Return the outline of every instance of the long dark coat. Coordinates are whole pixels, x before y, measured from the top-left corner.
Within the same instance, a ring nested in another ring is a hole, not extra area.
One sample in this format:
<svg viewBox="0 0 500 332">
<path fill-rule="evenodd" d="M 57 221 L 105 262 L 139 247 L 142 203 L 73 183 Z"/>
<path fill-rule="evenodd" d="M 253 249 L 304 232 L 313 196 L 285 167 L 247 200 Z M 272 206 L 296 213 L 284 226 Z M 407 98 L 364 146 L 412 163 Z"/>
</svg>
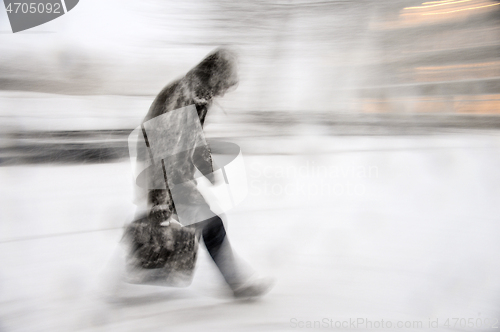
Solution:
<svg viewBox="0 0 500 332">
<path fill-rule="evenodd" d="M 143 122 L 144 123 L 156 117 L 171 111 L 194 104 L 202 127 L 208 111 L 214 98 L 222 95 L 230 88 L 237 84 L 236 61 L 235 55 L 231 51 L 224 49 L 217 49 L 184 76 L 167 85 L 158 95 L 153 102 Z M 132 223 L 125 232 L 125 238 L 129 238 L 134 245 L 135 256 L 140 258 L 140 265 L 145 268 L 156 268 L 163 267 L 174 249 L 169 241 L 172 237 L 172 231 L 176 232 L 178 230 L 161 227 L 158 225 L 176 213 L 176 208 L 167 184 L 166 189 L 154 189 L 148 191 L 147 199 L 150 209 L 148 215 Z M 213 171 L 212 160 L 208 146 L 192 156 L 192 161 L 188 162 L 186 158 L 179 158 L 170 161 L 179 178 L 192 178 L 195 170 L 194 165 L 205 175 L 209 176 Z M 208 206 L 199 192 L 194 187 L 190 192 L 191 202 L 194 206 Z M 193 263 L 188 258 L 187 262 L 177 262 L 187 268 Z M 193 244 L 189 243 L 183 248 L 188 252 Z M 176 126 L 176 123 L 169 123 L 164 130 L 168 131 L 170 126 Z"/>
</svg>

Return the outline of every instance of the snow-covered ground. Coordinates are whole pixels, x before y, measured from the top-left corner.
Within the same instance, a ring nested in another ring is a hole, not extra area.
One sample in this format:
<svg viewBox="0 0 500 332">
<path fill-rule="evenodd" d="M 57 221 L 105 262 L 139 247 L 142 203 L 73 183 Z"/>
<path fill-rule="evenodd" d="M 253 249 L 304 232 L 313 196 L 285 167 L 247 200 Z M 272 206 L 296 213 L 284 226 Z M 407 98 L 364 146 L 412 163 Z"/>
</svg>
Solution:
<svg viewBox="0 0 500 332">
<path fill-rule="evenodd" d="M 465 322 L 490 324 L 500 316 L 500 134 L 493 132 L 419 136 L 339 137 L 305 137 L 290 139 L 263 139 L 245 144 L 287 152 L 244 155 L 250 192 L 243 204 L 228 213 L 228 234 L 239 255 L 263 273 L 277 277 L 276 287 L 259 301 L 236 301 L 231 299 L 216 269 L 202 247 L 193 284 L 183 289 L 117 284 L 109 277 L 123 226 L 133 215 L 131 171 L 128 161 L 94 165 L 43 165 L 0 168 L 0 331 L 269 331 L 304 330 L 310 323 L 318 329 L 334 329 L 337 321 L 346 328 L 370 330 L 370 326 L 361 322 L 371 321 L 373 329 L 380 330 L 380 324 L 406 325 L 405 330 L 421 330 L 437 319 L 439 327 L 432 330 L 462 330 Z M 291 141 L 299 151 L 289 154 Z"/>
</svg>

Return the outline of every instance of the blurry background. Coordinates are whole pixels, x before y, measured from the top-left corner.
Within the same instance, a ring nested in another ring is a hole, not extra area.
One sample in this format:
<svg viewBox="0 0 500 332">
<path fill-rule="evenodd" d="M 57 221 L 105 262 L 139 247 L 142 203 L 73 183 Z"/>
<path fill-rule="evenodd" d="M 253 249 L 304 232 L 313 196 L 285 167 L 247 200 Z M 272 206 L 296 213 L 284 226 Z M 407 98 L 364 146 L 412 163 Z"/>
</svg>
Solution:
<svg viewBox="0 0 500 332">
<path fill-rule="evenodd" d="M 80 4 L 77 12 L 22 33 L 11 34 L 5 10 L 0 11 L 0 107 L 2 142 L 1 163 L 15 163 L 20 160 L 53 159 L 52 144 L 65 144 L 65 153 L 56 155 L 58 160 L 67 156 L 73 161 L 75 149 L 60 141 L 60 135 L 74 140 L 91 139 L 100 154 L 93 157 L 111 159 L 125 155 L 124 138 L 128 130 L 135 127 L 146 112 L 153 98 L 164 85 L 182 75 L 210 51 L 221 45 L 231 45 L 240 52 L 241 82 L 239 88 L 221 101 L 222 108 L 232 112 L 213 112 L 213 122 L 244 123 L 245 130 L 230 132 L 234 126 L 218 126 L 225 135 L 238 136 L 250 131 L 253 123 L 258 123 L 259 132 L 297 132 L 296 123 L 322 124 L 321 131 L 331 134 L 406 133 L 421 132 L 423 128 L 498 128 L 500 59 L 499 1 L 377 1 L 255 1 L 240 3 L 229 1 L 114 1 L 98 2 L 87 0 Z M 104 139 L 102 135 L 112 135 L 113 151 L 97 144 Z M 43 144 L 43 157 L 35 150 L 35 143 Z"/>
<path fill-rule="evenodd" d="M 0 12 L 0 331 L 29 330 L 137 330 L 172 326 L 180 330 L 290 329 L 290 319 L 309 320 L 363 318 L 410 321 L 452 317 L 482 319 L 500 316 L 499 222 L 500 190 L 500 2 L 491 0 L 393 1 L 236 1 L 82 0 L 71 12 L 51 22 L 13 35 L 3 6 Z M 240 86 L 215 104 L 206 122 L 207 135 L 239 143 L 246 159 L 250 193 L 244 204 L 228 214 L 231 239 L 242 256 L 279 279 L 276 288 L 262 303 L 230 305 L 231 301 L 215 292 L 220 278 L 202 253 L 195 282 L 188 290 L 139 288 L 112 305 L 95 299 L 99 271 L 104 270 L 121 235 L 121 228 L 135 213 L 126 136 L 140 123 L 157 93 L 170 81 L 184 74 L 217 46 L 232 46 L 240 55 Z"/>
</svg>

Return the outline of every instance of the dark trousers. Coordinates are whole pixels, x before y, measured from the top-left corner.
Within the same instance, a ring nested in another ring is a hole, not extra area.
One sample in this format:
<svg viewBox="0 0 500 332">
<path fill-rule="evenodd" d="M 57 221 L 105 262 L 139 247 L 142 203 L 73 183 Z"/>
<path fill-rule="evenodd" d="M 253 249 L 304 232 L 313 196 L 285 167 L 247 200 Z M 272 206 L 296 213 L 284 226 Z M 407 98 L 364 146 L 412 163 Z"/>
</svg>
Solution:
<svg viewBox="0 0 500 332">
<path fill-rule="evenodd" d="M 239 265 L 228 240 L 222 219 L 217 215 L 200 223 L 196 226 L 201 228 L 201 234 L 208 252 L 220 271 L 225 280 L 228 284 L 233 289 L 245 281 L 248 276 L 248 272 L 244 271 L 245 267 Z"/>
<path fill-rule="evenodd" d="M 203 222 L 202 229 L 202 234 L 203 240 L 208 251 L 213 260 L 216 261 L 218 257 L 223 244 L 226 239 L 226 232 L 222 220 L 219 216 L 215 216 Z"/>
</svg>

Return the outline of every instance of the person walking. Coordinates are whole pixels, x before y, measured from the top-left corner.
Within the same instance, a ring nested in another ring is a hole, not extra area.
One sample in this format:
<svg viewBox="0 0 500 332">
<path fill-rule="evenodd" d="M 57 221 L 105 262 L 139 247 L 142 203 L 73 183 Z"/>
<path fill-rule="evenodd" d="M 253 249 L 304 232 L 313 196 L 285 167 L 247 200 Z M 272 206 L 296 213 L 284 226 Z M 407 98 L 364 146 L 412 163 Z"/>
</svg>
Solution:
<svg viewBox="0 0 500 332">
<path fill-rule="evenodd" d="M 266 294 L 273 286 L 273 279 L 258 277 L 254 271 L 242 263 L 233 252 L 221 217 L 212 211 L 201 193 L 197 189 L 194 174 L 197 169 L 214 184 L 219 181 L 215 175 L 209 145 L 166 158 L 163 165 L 150 173 L 148 181 L 152 183 L 164 180 L 165 189 L 150 189 L 164 187 L 153 186 L 138 194 L 146 202 L 147 208 L 138 214 L 134 223 L 126 231 L 125 236 L 134 243 L 134 253 L 143 252 L 141 266 L 148 268 L 161 265 L 162 253 L 175 250 L 174 246 L 164 236 L 178 225 L 176 221 L 182 209 L 182 215 L 191 215 L 198 222 L 183 228 L 193 232 L 198 239 L 202 238 L 208 252 L 236 298 L 256 297 Z M 145 123 L 167 113 L 194 105 L 201 127 L 203 127 L 208 112 L 215 98 L 221 97 L 229 90 L 235 87 L 238 82 L 236 53 L 224 48 L 218 48 L 207 56 L 183 77 L 174 81 L 165 87 L 156 97 L 143 121 L 143 131 Z M 166 135 L 180 132 L 183 136 L 196 135 L 193 133 L 182 133 L 193 129 L 189 126 L 178 128 L 184 123 L 173 120 L 169 123 L 163 123 L 159 130 Z M 184 183 L 183 202 L 174 202 L 169 183 Z M 144 132 L 147 147 L 152 143 Z M 169 137 L 173 142 L 178 142 L 181 138 Z M 185 263 L 193 265 L 193 261 Z"/>
</svg>

